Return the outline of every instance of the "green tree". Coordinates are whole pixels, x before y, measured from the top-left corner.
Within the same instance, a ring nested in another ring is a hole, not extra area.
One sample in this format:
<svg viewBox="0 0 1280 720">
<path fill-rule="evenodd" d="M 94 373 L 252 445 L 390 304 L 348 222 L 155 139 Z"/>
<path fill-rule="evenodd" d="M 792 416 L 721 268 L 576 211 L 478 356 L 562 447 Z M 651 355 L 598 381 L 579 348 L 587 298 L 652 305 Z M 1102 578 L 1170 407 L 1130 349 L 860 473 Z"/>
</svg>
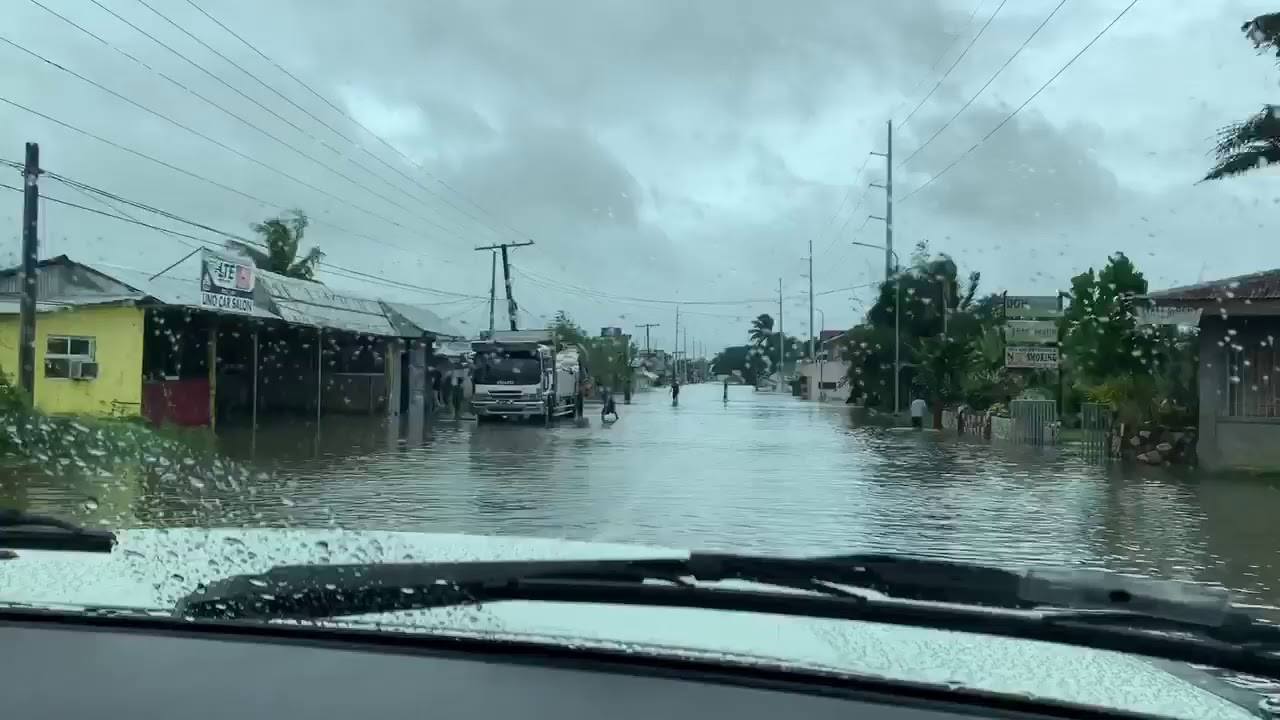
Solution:
<svg viewBox="0 0 1280 720">
<path fill-rule="evenodd" d="M 1138 329 L 1135 308 L 1135 297 L 1146 294 L 1148 286 L 1144 276 L 1122 252 L 1110 256 L 1100 273 L 1091 268 L 1073 278 L 1070 294 L 1070 303 L 1063 316 L 1064 351 L 1075 379 L 1088 385 L 1100 383 L 1114 376 L 1150 376 L 1154 344 L 1152 335 Z"/>
<path fill-rule="evenodd" d="M 915 377 L 915 384 L 919 392 L 925 393 L 928 400 L 933 403 L 950 404 L 963 399 L 965 386 L 969 373 L 975 362 L 975 352 L 971 345 L 946 336 L 921 338 L 916 354 L 917 371 Z"/>
<path fill-rule="evenodd" d="M 1215 165 L 1205 176 L 1205 180 L 1219 179 L 1248 172 L 1280 161 L 1280 120 L 1277 116 L 1278 105 L 1266 104 L 1259 112 L 1243 121 L 1227 126 L 1219 131 L 1213 153 L 1217 161 Z M 1249 41 L 1259 50 L 1273 50 L 1280 58 L 1280 13 L 1272 13 L 1259 16 L 1243 24 L 1241 29 Z"/>
<path fill-rule="evenodd" d="M 284 216 L 269 219 L 261 223 L 255 223 L 251 227 L 259 236 L 264 249 L 243 242 L 232 240 L 227 241 L 228 246 L 250 257 L 258 268 L 274 273 L 317 283 L 314 277 L 315 269 L 326 255 L 314 245 L 299 259 L 298 252 L 309 221 L 305 213 L 298 209 Z"/>
<path fill-rule="evenodd" d="M 931 255 L 927 241 L 917 245 L 910 265 L 880 285 L 878 300 L 870 309 L 862 326 L 853 330 L 847 338 L 845 358 L 850 362 L 849 379 L 854 393 L 875 407 L 891 408 L 894 395 L 894 369 L 895 335 L 900 338 L 901 382 L 904 391 L 917 383 L 916 377 L 928 356 L 924 339 L 946 336 L 965 349 L 982 334 L 983 329 L 996 323 L 999 295 L 976 300 L 981 274 L 973 271 L 962 282 L 956 263 L 946 254 Z M 960 396 L 962 376 L 942 371 L 932 382 L 957 380 L 955 384 L 933 390 L 951 399 Z M 946 357 L 954 359 L 957 351 L 948 349 Z M 895 316 L 899 311 L 902 318 L 895 324 Z"/>
</svg>

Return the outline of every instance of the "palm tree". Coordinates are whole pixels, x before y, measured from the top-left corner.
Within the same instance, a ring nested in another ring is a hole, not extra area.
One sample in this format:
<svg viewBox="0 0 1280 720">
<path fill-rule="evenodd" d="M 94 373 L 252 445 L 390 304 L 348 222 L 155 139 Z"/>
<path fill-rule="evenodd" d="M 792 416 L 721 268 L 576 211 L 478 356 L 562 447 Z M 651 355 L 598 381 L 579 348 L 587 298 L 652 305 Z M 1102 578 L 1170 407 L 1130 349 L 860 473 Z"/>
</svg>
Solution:
<svg viewBox="0 0 1280 720">
<path fill-rule="evenodd" d="M 325 255 L 318 247 L 312 246 L 302 258 L 298 258 L 299 246 L 310 221 L 302 210 L 295 210 L 287 215 L 269 219 L 261 223 L 255 223 L 251 227 L 261 238 L 261 247 L 234 240 L 226 241 L 229 247 L 251 258 L 256 267 L 278 274 L 317 283 L 314 277 L 315 268 Z"/>
<path fill-rule="evenodd" d="M 774 320 L 769 314 L 765 313 L 760 315 L 753 320 L 749 337 L 753 344 L 760 345 L 766 342 L 773 334 Z"/>
<path fill-rule="evenodd" d="M 1245 173 L 1280 161 L 1280 118 L 1276 117 L 1280 106 L 1267 104 L 1256 114 L 1244 121 L 1220 129 L 1214 151 L 1218 163 L 1205 175 L 1204 180 L 1213 180 Z M 1280 58 L 1280 12 L 1259 16 L 1244 24 L 1241 29 L 1257 50 L 1274 50 Z"/>
</svg>

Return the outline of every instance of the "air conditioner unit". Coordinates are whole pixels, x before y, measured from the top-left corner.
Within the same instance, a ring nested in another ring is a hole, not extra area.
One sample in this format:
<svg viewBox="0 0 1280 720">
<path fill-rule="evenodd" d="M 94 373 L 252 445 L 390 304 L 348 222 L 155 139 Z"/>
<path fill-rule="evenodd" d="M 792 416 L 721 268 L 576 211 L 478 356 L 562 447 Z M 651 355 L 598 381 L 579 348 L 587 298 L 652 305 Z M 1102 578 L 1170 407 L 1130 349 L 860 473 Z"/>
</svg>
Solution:
<svg viewBox="0 0 1280 720">
<path fill-rule="evenodd" d="M 99 367 L 97 362 L 91 361 L 82 361 L 74 360 L 70 362 L 69 375 L 71 379 L 78 380 L 91 380 L 97 378 Z"/>
</svg>

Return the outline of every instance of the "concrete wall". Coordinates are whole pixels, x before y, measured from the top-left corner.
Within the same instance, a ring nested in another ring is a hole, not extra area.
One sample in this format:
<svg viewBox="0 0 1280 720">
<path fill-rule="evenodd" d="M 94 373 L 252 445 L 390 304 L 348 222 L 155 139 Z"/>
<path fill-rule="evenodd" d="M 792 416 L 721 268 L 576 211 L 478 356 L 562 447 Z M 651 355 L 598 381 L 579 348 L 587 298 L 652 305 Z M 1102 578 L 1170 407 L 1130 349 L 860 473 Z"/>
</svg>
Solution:
<svg viewBox="0 0 1280 720">
<path fill-rule="evenodd" d="M 71 309 L 37 314 L 36 322 L 35 402 L 38 408 L 51 414 L 136 415 L 141 413 L 144 316 L 143 310 L 133 306 L 98 306 Z M 99 365 L 99 378 L 87 380 L 45 377 L 43 368 L 49 335 L 94 338 L 95 358 Z M 20 320 L 16 315 L 0 316 L 0 368 L 16 385 L 17 379 Z"/>
</svg>

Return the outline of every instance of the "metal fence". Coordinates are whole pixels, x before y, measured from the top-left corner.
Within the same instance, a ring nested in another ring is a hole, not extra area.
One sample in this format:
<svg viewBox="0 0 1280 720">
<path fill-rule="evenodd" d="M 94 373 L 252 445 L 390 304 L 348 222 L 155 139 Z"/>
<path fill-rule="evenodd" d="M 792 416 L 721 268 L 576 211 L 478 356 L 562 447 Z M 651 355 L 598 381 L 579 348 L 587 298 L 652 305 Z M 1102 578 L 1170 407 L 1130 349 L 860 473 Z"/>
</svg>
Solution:
<svg viewBox="0 0 1280 720">
<path fill-rule="evenodd" d="M 1053 400 L 1020 399 L 1010 402 L 1010 415 L 1012 423 L 1012 440 L 1016 442 L 1037 445 L 1051 444 L 1056 441 L 1057 403 Z"/>
<path fill-rule="evenodd" d="M 1096 459 L 1104 459 L 1109 457 L 1110 453 L 1107 444 L 1113 420 L 1111 409 L 1104 404 L 1087 402 L 1082 404 L 1081 411 L 1082 450 L 1086 457 Z"/>
</svg>

